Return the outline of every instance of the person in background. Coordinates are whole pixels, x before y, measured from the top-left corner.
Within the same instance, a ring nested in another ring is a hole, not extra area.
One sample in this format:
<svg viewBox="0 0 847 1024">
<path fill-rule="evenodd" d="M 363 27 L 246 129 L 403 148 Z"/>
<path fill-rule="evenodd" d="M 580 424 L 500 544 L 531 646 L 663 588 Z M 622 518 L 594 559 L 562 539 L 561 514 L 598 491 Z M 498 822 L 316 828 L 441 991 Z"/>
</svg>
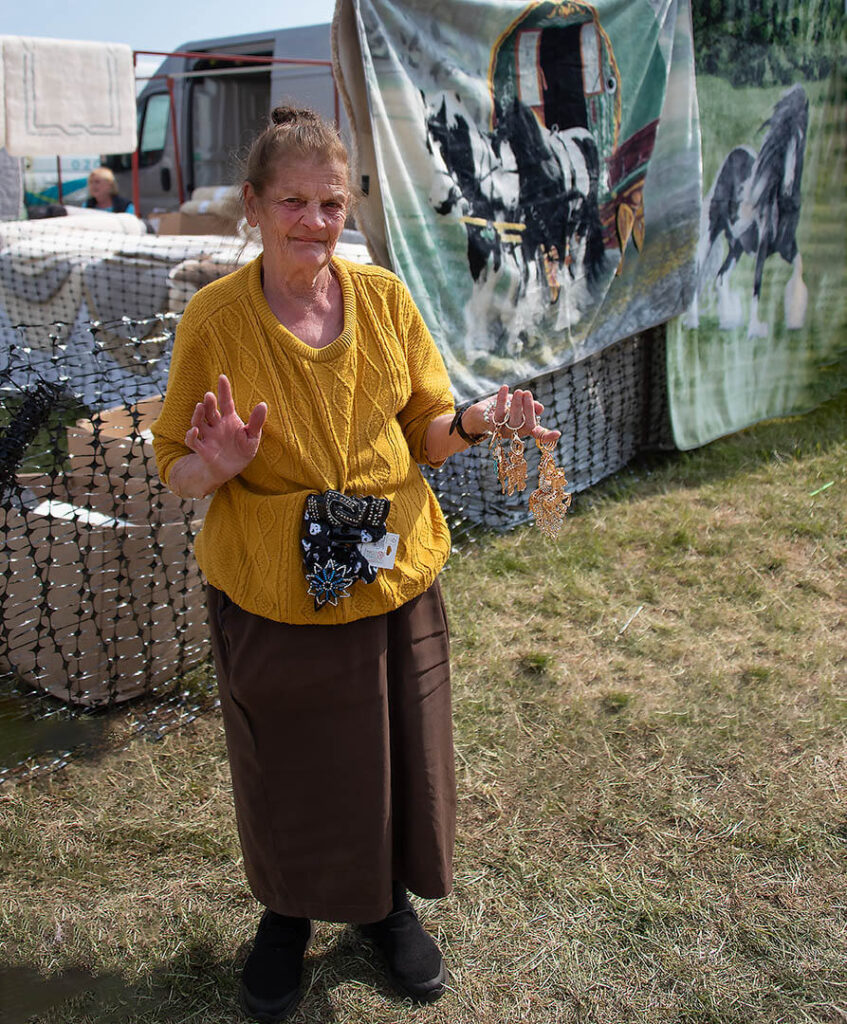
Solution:
<svg viewBox="0 0 847 1024">
<path fill-rule="evenodd" d="M 404 995 L 427 1003 L 444 994 L 448 975 L 441 951 L 420 923 L 407 891 L 431 899 L 450 892 L 456 808 L 447 621 L 437 578 L 450 553 L 449 527 L 418 463 L 434 466 L 490 435 L 492 420 L 549 444 L 560 436 L 537 423 L 542 408 L 529 391 L 501 387 L 495 399 L 455 409 L 445 365 L 411 296 L 399 278 L 383 268 L 345 261 L 333 254 L 355 197 L 346 150 L 336 128 L 311 111 L 278 106 L 247 158 L 243 197 L 247 221 L 261 230 L 263 252 L 245 267 L 203 288 L 190 300 L 177 331 L 164 406 L 152 429 L 159 474 L 173 492 L 187 499 L 214 495 L 196 544 L 197 559 L 208 582 L 209 616 L 243 860 L 251 891 L 265 908 L 241 978 L 241 1004 L 254 1021 L 281 1021 L 299 1002 L 304 955 L 316 920 L 356 923 L 384 960 L 390 979 Z"/>
<path fill-rule="evenodd" d="M 89 197 L 84 204 L 85 207 L 110 212 L 135 214 L 133 203 L 119 195 L 117 183 L 113 173 L 109 168 L 101 166 L 91 171 L 88 180 Z"/>
</svg>

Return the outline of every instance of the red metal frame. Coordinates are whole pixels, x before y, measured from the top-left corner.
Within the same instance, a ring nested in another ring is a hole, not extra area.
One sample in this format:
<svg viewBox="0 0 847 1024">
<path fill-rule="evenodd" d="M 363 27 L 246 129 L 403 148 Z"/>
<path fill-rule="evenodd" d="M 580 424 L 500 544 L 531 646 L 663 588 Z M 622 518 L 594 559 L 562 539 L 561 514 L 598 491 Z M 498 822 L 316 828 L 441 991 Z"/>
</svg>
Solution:
<svg viewBox="0 0 847 1024">
<path fill-rule="evenodd" d="M 135 50 L 136 55 L 168 57 L 186 57 L 208 59 L 218 59 L 230 62 L 238 62 L 264 64 L 273 63 L 299 65 L 308 65 L 332 67 L 332 60 L 264 57 L 263 56 L 214 53 L 199 51 L 155 51 Z"/>
<path fill-rule="evenodd" d="M 137 141 L 137 145 L 136 149 L 132 154 L 132 184 L 133 206 L 136 216 L 141 217 L 140 204 L 140 189 L 138 173 L 139 171 L 139 152 L 141 139 L 139 134 Z M 133 51 L 133 64 L 137 75 L 137 51 Z"/>
<path fill-rule="evenodd" d="M 211 53 L 199 51 L 157 51 L 135 50 L 133 54 L 133 61 L 136 68 L 138 56 L 178 57 L 217 60 L 233 63 L 295 65 L 328 67 L 333 81 L 334 103 L 334 114 L 336 126 L 340 128 L 340 109 L 338 88 L 332 70 L 332 60 L 263 57 L 250 55 Z M 147 79 L 165 78 L 169 95 L 170 119 L 175 152 L 177 183 L 180 206 L 185 201 L 178 133 L 174 87 L 174 79 L 183 75 L 177 74 L 141 76 Z M 139 134 L 137 147 L 132 156 L 132 191 L 134 208 L 137 216 L 141 217 L 139 175 L 141 138 Z"/>
</svg>

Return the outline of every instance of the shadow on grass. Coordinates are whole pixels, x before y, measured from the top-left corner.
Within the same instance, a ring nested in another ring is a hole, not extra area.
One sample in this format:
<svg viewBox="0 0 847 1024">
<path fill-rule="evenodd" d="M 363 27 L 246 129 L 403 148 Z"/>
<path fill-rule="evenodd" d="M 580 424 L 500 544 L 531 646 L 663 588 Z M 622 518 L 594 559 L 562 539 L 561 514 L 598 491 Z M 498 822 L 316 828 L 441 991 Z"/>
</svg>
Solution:
<svg viewBox="0 0 847 1024">
<path fill-rule="evenodd" d="M 95 708 L 73 705 L 38 690 L 8 673 L 0 674 L 0 786 L 9 781 L 29 781 L 62 768 L 72 760 L 94 763 L 126 746 L 137 736 L 155 743 L 169 732 L 191 722 L 199 715 L 217 709 L 218 694 L 209 660 L 189 670 L 181 679 L 128 701 Z"/>
<path fill-rule="evenodd" d="M 236 979 L 231 964 L 217 961 L 202 949 L 194 949 L 145 978 L 131 981 L 117 974 L 95 974 L 83 969 L 70 969 L 61 974 L 46 977 L 28 966 L 0 967 L 0 1024 L 134 1024 L 143 1020 L 152 1024 L 167 1024 L 192 1020 L 211 1023 L 234 1020 L 237 1001 Z"/>
<path fill-rule="evenodd" d="M 117 974 L 95 974 L 83 968 L 73 968 L 48 977 L 25 965 L 0 966 L 0 1024 L 142 1024 L 230 1024 L 249 1020 L 240 1009 L 238 997 L 239 975 L 251 946 L 249 942 L 242 945 L 230 961 L 219 959 L 209 947 L 194 946 L 146 977 L 131 981 Z M 328 949 L 316 955 L 307 955 L 303 980 L 304 997 L 290 1020 L 292 1024 L 334 1024 L 349 1017 L 333 1005 L 332 990 L 351 981 L 372 988 L 375 997 L 391 1005 L 404 1002 L 386 981 L 370 950 L 358 941 L 351 929 L 345 929 Z"/>
<path fill-rule="evenodd" d="M 91 1012 L 96 1012 L 103 1024 L 127 1020 L 125 1015 L 109 1013 L 108 1005 L 127 1006 L 127 1001 L 135 997 L 137 991 L 117 975 L 95 975 L 83 969 L 71 969 L 57 975 L 47 977 L 30 967 L 17 965 L 0 967 L 0 1024 L 33 1024 L 50 1019 L 58 1020 L 54 1012 L 61 1008 L 63 1014 L 79 1010 L 79 1016 L 65 1018 L 69 1020 L 85 1020 Z"/>
</svg>

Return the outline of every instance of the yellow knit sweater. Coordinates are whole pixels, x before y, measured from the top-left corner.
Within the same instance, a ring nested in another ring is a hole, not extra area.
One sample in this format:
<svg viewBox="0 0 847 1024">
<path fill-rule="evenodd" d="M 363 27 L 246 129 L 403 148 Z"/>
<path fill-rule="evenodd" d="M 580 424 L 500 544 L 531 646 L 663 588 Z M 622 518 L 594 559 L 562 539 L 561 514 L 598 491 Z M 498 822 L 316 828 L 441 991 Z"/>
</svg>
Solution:
<svg viewBox="0 0 847 1024">
<path fill-rule="evenodd" d="M 166 484 L 173 463 L 190 452 L 183 443 L 195 406 L 206 391 L 216 391 L 218 374 L 226 373 L 232 385 L 236 409 L 244 422 L 258 401 L 267 401 L 269 410 L 258 454 L 243 472 L 216 491 L 196 542 L 196 558 L 207 579 L 244 609 L 274 620 L 295 624 L 345 622 L 390 611 L 426 590 L 443 566 L 449 553 L 449 532 L 437 502 L 416 463 L 426 461 L 425 436 L 432 419 L 454 409 L 445 366 L 407 290 L 396 276 L 385 270 L 334 259 L 332 265 L 343 293 L 344 328 L 332 344 L 317 350 L 300 341 L 278 322 L 262 295 L 260 257 L 242 269 L 200 290 L 187 307 L 177 331 L 163 411 L 152 427 L 159 472 Z M 374 583 L 356 582 L 349 597 L 316 612 L 304 577 L 299 542 L 306 495 L 331 488 L 348 494 L 384 496 L 392 502 L 386 529 L 399 535 L 395 567 L 379 570 Z"/>
</svg>

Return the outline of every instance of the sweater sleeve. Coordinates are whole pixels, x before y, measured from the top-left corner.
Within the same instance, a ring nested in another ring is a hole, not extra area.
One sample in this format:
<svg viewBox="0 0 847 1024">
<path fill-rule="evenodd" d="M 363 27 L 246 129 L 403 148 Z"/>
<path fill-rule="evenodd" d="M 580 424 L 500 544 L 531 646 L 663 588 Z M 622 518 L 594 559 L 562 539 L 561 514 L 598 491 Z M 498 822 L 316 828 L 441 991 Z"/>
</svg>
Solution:
<svg viewBox="0 0 847 1024">
<path fill-rule="evenodd" d="M 176 331 L 163 408 L 159 416 L 151 426 L 154 451 L 160 478 L 167 485 L 170 471 L 177 460 L 191 452 L 184 442 L 196 404 L 202 400 L 206 391 L 216 391 L 218 375 L 224 368 L 217 369 L 212 365 L 210 340 L 203 337 L 202 318 L 194 315 L 189 304 Z"/>
<path fill-rule="evenodd" d="M 432 462 L 426 454 L 426 436 L 430 423 L 438 416 L 455 411 L 449 377 L 444 362 L 420 313 L 407 289 L 401 284 L 399 302 L 399 313 L 401 331 L 411 383 L 411 397 L 397 417 L 415 462 L 438 468 L 444 461 Z"/>
</svg>

